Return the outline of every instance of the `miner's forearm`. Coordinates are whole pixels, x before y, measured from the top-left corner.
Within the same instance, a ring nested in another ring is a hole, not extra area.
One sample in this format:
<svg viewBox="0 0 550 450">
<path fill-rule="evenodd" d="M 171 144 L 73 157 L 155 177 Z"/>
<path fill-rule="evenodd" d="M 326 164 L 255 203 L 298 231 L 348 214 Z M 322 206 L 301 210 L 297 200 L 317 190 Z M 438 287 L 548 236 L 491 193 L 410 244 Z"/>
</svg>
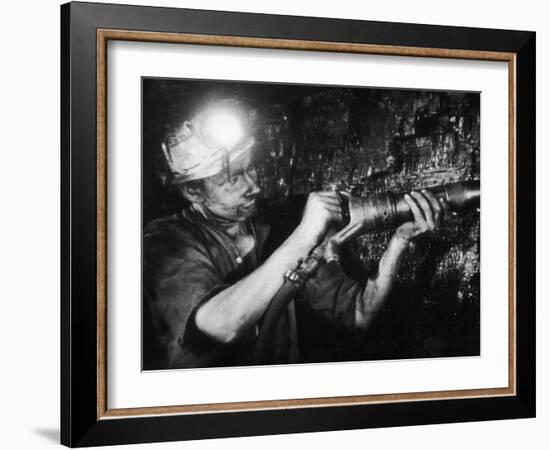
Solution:
<svg viewBox="0 0 550 450">
<path fill-rule="evenodd" d="M 271 300 L 283 283 L 285 274 L 296 267 L 301 259 L 306 256 L 315 244 L 307 234 L 298 228 L 270 257 L 265 263 L 246 277 L 219 293 L 199 308 L 195 317 L 196 324 L 199 329 L 216 340 L 226 343 L 232 342 L 248 329 L 256 324 L 264 312 Z"/>
<path fill-rule="evenodd" d="M 376 275 L 368 280 L 362 296 L 356 301 L 356 328 L 363 330 L 367 329 L 372 322 L 378 312 L 384 304 L 393 286 L 395 278 L 398 272 L 403 254 L 409 242 L 397 236 L 394 236 L 379 262 L 378 271 Z"/>
</svg>

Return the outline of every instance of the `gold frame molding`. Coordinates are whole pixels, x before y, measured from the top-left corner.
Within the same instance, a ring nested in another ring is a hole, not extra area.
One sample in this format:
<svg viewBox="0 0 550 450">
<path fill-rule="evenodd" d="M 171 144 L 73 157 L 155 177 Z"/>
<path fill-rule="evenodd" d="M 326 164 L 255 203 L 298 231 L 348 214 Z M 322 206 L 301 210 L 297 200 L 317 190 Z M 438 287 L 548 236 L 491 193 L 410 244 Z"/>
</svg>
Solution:
<svg viewBox="0 0 550 450">
<path fill-rule="evenodd" d="M 413 401 L 508 396 L 516 396 L 516 188 L 515 184 L 516 162 L 516 104 L 516 57 L 515 53 L 378 45 L 332 42 L 253 38 L 229 36 L 149 32 L 107 29 L 97 29 L 97 231 L 97 420 L 125 417 L 227 412 L 368 404 Z M 498 61 L 508 63 L 509 83 L 509 149 L 509 221 L 508 225 L 509 267 L 509 299 L 508 386 L 501 388 L 475 389 L 354 396 L 329 397 L 184 405 L 115 409 L 109 409 L 107 403 L 107 228 L 107 46 L 109 40 L 242 47 L 352 53 L 374 54 L 395 56 L 426 57 Z"/>
</svg>

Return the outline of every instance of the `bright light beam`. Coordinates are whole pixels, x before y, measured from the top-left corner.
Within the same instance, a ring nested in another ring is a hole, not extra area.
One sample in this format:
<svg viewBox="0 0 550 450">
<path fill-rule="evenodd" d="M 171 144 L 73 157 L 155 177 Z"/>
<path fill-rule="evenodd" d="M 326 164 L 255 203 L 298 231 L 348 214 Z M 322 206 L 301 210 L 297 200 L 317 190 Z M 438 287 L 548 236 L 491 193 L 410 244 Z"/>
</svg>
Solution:
<svg viewBox="0 0 550 450">
<path fill-rule="evenodd" d="M 243 126 L 237 117 L 229 111 L 225 110 L 214 110 L 205 118 L 204 127 L 205 132 L 209 138 L 217 145 L 226 149 L 230 149 L 242 140 L 244 135 Z"/>
</svg>

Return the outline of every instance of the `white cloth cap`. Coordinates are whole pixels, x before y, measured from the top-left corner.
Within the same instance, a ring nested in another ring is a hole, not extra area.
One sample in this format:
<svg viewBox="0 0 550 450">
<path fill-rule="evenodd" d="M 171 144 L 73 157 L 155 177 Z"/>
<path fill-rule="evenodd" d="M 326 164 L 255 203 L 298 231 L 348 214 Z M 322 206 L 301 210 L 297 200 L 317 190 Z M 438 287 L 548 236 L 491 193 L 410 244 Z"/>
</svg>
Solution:
<svg viewBox="0 0 550 450">
<path fill-rule="evenodd" d="M 198 115 L 190 121 L 185 121 L 179 129 L 162 143 L 162 149 L 172 176 L 171 181 L 174 184 L 205 178 L 216 174 L 224 169 L 224 164 L 232 162 L 240 157 L 253 146 L 255 141 L 253 137 L 245 137 L 231 148 L 224 148 L 211 142 L 203 129 L 204 117 L 206 112 Z"/>
</svg>

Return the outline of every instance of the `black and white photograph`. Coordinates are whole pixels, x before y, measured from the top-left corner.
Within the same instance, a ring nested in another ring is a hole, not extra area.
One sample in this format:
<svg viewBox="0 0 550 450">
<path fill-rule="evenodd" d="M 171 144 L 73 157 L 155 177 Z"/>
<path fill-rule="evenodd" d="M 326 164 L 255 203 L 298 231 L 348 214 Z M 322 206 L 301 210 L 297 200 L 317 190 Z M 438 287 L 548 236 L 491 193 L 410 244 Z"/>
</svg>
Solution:
<svg viewBox="0 0 550 450">
<path fill-rule="evenodd" d="M 544 281 L 550 266 L 550 175 L 550 133 L 546 133 L 550 88 L 548 13 L 544 2 L 502 3 L 463 0 L 455 5 L 433 0 L 378 2 L 320 2 L 231 0 L 81 0 L 6 2 L 2 32 L 2 212 L 3 259 L 2 386 L 3 424 L 0 447 L 8 450 L 119 447 L 130 450 L 250 450 L 376 448 L 385 449 L 462 450 L 488 447 L 500 450 L 547 449 L 550 423 L 550 331 L 550 284 Z"/>
<path fill-rule="evenodd" d="M 480 92 L 413 90 L 397 88 L 287 84 L 143 77 L 142 86 L 142 370 L 155 370 L 428 358 L 480 356 Z"/>
</svg>

